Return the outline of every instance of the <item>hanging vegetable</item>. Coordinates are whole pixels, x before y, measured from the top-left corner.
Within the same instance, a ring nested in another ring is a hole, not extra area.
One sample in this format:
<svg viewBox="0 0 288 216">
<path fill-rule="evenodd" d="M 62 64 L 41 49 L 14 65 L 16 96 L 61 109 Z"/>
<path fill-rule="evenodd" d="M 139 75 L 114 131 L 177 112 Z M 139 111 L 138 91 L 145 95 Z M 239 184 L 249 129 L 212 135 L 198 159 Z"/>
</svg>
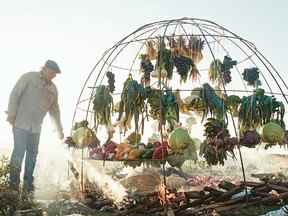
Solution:
<svg viewBox="0 0 288 216">
<path fill-rule="evenodd" d="M 235 117 L 238 116 L 238 110 L 239 106 L 241 103 L 241 98 L 239 96 L 235 95 L 229 95 L 225 101 L 225 104 L 230 113 L 233 113 L 231 114 Z"/>
<path fill-rule="evenodd" d="M 203 116 L 203 118 L 208 115 L 208 112 L 210 112 L 212 116 L 218 119 L 227 119 L 226 108 L 223 99 L 222 99 L 218 96 L 216 94 L 213 88 L 207 83 L 203 84 L 200 95 L 201 98 L 204 102 L 206 106 L 205 112 Z"/>
<path fill-rule="evenodd" d="M 161 77 L 163 78 L 167 77 L 170 81 L 171 80 L 173 75 L 174 61 L 171 50 L 167 49 L 164 40 L 164 38 L 160 38 L 158 47 L 159 46 L 157 59 L 155 67 L 156 69 L 154 75 L 152 72 L 152 76 L 159 78 L 161 73 Z"/>
<path fill-rule="evenodd" d="M 172 90 L 165 90 L 161 98 L 161 99 L 163 110 L 162 112 L 164 116 L 164 118 L 162 118 L 164 126 L 166 123 L 167 120 L 169 126 L 169 130 L 172 131 L 177 123 L 179 122 L 179 107 L 175 96 L 172 92 Z"/>
<path fill-rule="evenodd" d="M 174 60 L 175 66 L 177 70 L 177 72 L 180 76 L 181 77 L 180 81 L 182 82 L 186 82 L 188 77 L 188 75 L 191 70 L 193 65 L 193 61 L 189 58 L 182 55 L 176 55 L 175 57 L 174 55 Z M 193 77 L 198 76 L 194 74 Z M 195 71 L 194 72 L 195 74 Z"/>
<path fill-rule="evenodd" d="M 178 54 L 186 57 L 190 58 L 189 55 L 190 54 L 189 51 L 188 45 L 186 39 L 182 36 L 180 35 L 177 40 L 177 46 L 179 51 Z"/>
<path fill-rule="evenodd" d="M 262 138 L 263 142 L 269 143 L 268 144 L 265 148 L 267 148 L 273 145 L 281 143 L 283 141 L 285 134 L 285 132 L 283 128 L 278 124 L 273 122 L 268 122 L 270 123 L 265 124 L 262 131 Z"/>
<path fill-rule="evenodd" d="M 154 69 L 154 67 L 150 60 L 148 55 L 144 54 L 143 54 L 139 57 L 141 58 L 140 67 L 141 72 L 142 72 L 145 74 L 143 75 L 145 86 L 149 86 L 150 84 L 150 77 L 151 73 Z"/>
<path fill-rule="evenodd" d="M 169 139 L 169 147 L 170 147 L 173 154 L 183 154 L 186 148 L 190 145 L 194 146 L 195 152 L 196 150 L 196 148 L 193 141 L 188 132 L 186 129 L 180 127 L 175 129 L 171 132 Z"/>
<path fill-rule="evenodd" d="M 153 118 L 155 120 L 160 120 L 160 108 L 161 92 L 159 90 L 155 89 L 149 89 L 151 90 L 147 91 L 147 95 L 148 97 L 147 102 L 149 105 L 149 116 Z"/>
<path fill-rule="evenodd" d="M 140 114 L 143 114 L 145 105 L 146 93 L 144 87 L 135 80 L 133 80 L 131 74 L 130 74 L 128 78 L 125 82 L 123 88 L 121 96 L 121 99 L 119 111 L 118 121 L 123 121 L 124 129 L 124 133 L 125 133 L 131 124 L 132 117 L 134 117 L 134 119 L 135 129 L 137 133 L 139 130 L 139 118 Z M 123 113 L 125 113 L 124 117 Z M 123 115 L 123 120 L 122 118 Z"/>
<path fill-rule="evenodd" d="M 203 58 L 202 50 L 203 50 L 205 43 L 205 41 L 200 38 L 196 36 L 190 36 L 188 43 L 188 47 L 190 52 L 190 57 L 195 64 L 199 63 Z"/>
<path fill-rule="evenodd" d="M 87 147 L 92 144 L 95 143 L 96 139 L 96 137 L 94 133 L 90 128 L 86 127 L 81 127 L 72 132 L 72 139 L 75 144 L 76 144 L 77 148 L 83 148 Z"/>
<path fill-rule="evenodd" d="M 220 76 L 222 63 L 221 60 L 217 59 L 212 61 L 208 70 L 208 75 L 209 79 L 213 82 L 216 82 L 218 80 L 219 76 Z"/>
<path fill-rule="evenodd" d="M 147 93 L 148 99 L 147 101 L 149 105 L 149 115 L 155 120 L 160 120 L 160 113 L 162 113 L 162 124 L 165 125 L 167 121 L 170 128 L 168 129 L 172 131 L 177 122 L 179 122 L 179 107 L 175 96 L 172 92 L 171 90 L 165 90 L 161 96 L 161 91 L 157 89 L 152 89 Z M 160 100 L 162 104 L 162 110 L 160 110 Z"/>
<path fill-rule="evenodd" d="M 258 68 L 256 67 L 252 68 L 248 68 L 244 69 L 244 72 L 242 73 L 243 77 L 244 80 L 248 82 L 248 85 L 254 86 L 258 86 L 262 84 L 261 83 L 259 79 L 259 74 L 260 72 Z"/>
<path fill-rule="evenodd" d="M 170 166 L 175 167 L 176 167 L 181 170 L 181 168 L 185 161 L 188 160 L 197 161 L 197 153 L 196 148 L 194 143 L 192 141 L 192 144 L 188 145 L 184 150 L 182 154 L 178 154 L 170 153 L 167 157 L 166 159 Z"/>
<path fill-rule="evenodd" d="M 106 74 L 106 75 L 108 79 L 108 87 L 110 92 L 113 93 L 115 89 L 115 74 L 111 73 L 113 72 L 108 71 Z"/>
<path fill-rule="evenodd" d="M 247 130 L 254 129 L 263 125 L 273 120 L 279 123 L 281 127 L 285 128 L 284 118 L 285 108 L 282 102 L 277 101 L 275 97 L 271 96 L 264 95 L 264 90 L 260 89 L 261 90 L 256 90 L 256 94 L 251 95 L 247 97 L 245 95 L 242 99 L 241 104 L 239 110 L 239 121 L 240 135 Z"/>
<path fill-rule="evenodd" d="M 224 162 L 227 158 L 229 153 L 234 159 L 235 157 L 233 150 L 234 148 L 238 143 L 238 139 L 234 137 L 230 138 L 230 135 L 226 125 L 223 121 L 213 118 L 209 118 L 205 124 L 204 127 L 205 127 L 205 131 L 204 136 L 206 136 L 206 138 L 202 143 L 200 146 L 200 155 L 204 157 L 205 158 L 208 165 L 215 165 L 219 164 L 224 165 Z"/>
<path fill-rule="evenodd" d="M 209 79 L 213 82 L 218 82 L 218 84 L 223 84 L 225 85 L 231 82 L 232 81 L 231 72 L 230 70 L 237 64 L 237 61 L 233 60 L 232 59 L 232 58 L 228 56 L 224 56 L 223 63 L 218 59 L 213 60 L 211 64 L 210 65 L 208 72 Z"/>
<path fill-rule="evenodd" d="M 174 91 L 174 94 L 176 98 L 177 103 L 179 107 L 179 110 L 180 112 L 188 115 L 192 115 L 192 114 L 189 110 L 188 106 L 181 98 L 180 94 L 180 90 L 178 88 L 175 93 Z"/>
<path fill-rule="evenodd" d="M 248 130 L 246 131 L 245 131 L 243 135 L 240 138 L 240 145 L 245 146 L 250 148 L 254 148 L 257 145 L 261 143 L 261 138 L 259 134 L 256 130 Z"/>
<path fill-rule="evenodd" d="M 155 45 L 154 41 L 150 40 L 151 41 L 147 41 L 145 44 L 146 46 L 146 52 L 149 57 L 150 61 L 151 60 L 157 59 L 157 50 L 155 48 L 154 43 Z"/>
<path fill-rule="evenodd" d="M 110 126 L 111 124 L 111 115 L 113 107 L 113 99 L 110 93 L 110 89 L 107 87 L 103 85 L 99 85 L 101 86 L 96 87 L 96 93 L 93 101 L 94 119 L 95 128 L 97 129 L 99 124 L 101 125 Z"/>
</svg>

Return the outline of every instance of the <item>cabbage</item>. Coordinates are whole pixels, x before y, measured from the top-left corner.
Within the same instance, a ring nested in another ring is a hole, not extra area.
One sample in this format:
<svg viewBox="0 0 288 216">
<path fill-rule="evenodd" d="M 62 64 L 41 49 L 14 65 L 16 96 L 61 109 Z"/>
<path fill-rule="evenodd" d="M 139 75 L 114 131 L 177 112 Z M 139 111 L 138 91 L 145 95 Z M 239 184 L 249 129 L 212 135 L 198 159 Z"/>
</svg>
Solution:
<svg viewBox="0 0 288 216">
<path fill-rule="evenodd" d="M 186 129 L 182 128 L 175 128 L 171 133 L 169 139 L 169 144 L 171 149 L 173 153 L 177 154 L 181 154 L 185 152 L 184 151 L 188 146 L 189 144 L 194 145 L 193 141 L 189 135 L 188 131 Z"/>
<path fill-rule="evenodd" d="M 86 127 L 80 127 L 74 131 L 72 135 L 72 139 L 77 146 L 77 147 L 82 148 L 84 148 L 88 146 L 88 145 L 93 143 L 96 137 L 95 136 L 93 132 L 90 128 Z"/>
<path fill-rule="evenodd" d="M 264 142 L 271 143 L 271 144 L 280 143 L 284 138 L 285 133 L 283 128 L 279 125 L 273 122 L 268 122 L 270 123 L 265 124 L 263 128 L 262 134 L 262 138 Z"/>
</svg>

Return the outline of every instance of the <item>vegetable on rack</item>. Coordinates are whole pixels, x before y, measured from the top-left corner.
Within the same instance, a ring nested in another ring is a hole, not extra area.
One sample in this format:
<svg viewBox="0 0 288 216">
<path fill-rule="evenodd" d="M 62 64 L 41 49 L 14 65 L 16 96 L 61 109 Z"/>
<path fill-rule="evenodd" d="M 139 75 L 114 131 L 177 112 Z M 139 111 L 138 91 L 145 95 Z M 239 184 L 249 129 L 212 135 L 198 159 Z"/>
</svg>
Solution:
<svg viewBox="0 0 288 216">
<path fill-rule="evenodd" d="M 154 67 L 150 60 L 148 55 L 146 54 L 142 54 L 140 57 L 141 60 L 140 65 L 140 70 L 143 74 L 143 79 L 145 86 L 150 86 L 150 79 L 151 73 L 154 69 Z"/>
<path fill-rule="evenodd" d="M 227 124 L 226 124 L 222 121 L 218 119 L 213 118 L 209 118 L 205 124 L 204 127 L 205 127 L 205 131 L 204 136 L 207 138 L 201 143 L 200 148 L 200 155 L 204 157 L 205 158 L 208 165 L 218 165 L 216 164 L 224 165 L 224 162 L 227 158 L 229 154 L 234 158 L 235 158 L 234 152 L 233 151 L 234 147 L 238 144 L 238 139 L 235 137 L 231 137 L 227 128 Z"/>
<path fill-rule="evenodd" d="M 193 36 L 190 36 L 188 41 L 189 55 L 192 60 L 195 64 L 199 63 L 203 58 L 202 50 L 203 50 L 205 43 L 206 42 L 199 37 L 195 36 L 191 35 Z"/>
<path fill-rule="evenodd" d="M 94 123 L 97 131 L 98 125 L 103 125 L 107 126 L 111 125 L 111 115 L 113 108 L 113 98 L 110 93 L 110 89 L 104 85 L 99 85 L 101 86 L 96 87 L 96 91 L 93 102 L 94 118 Z"/>
<path fill-rule="evenodd" d="M 157 61 L 156 62 L 155 69 L 154 73 L 150 74 L 154 77 L 159 78 L 161 77 L 161 79 L 166 77 L 170 80 L 171 80 L 173 75 L 174 61 L 171 50 L 166 48 L 165 41 L 164 43 L 164 38 L 160 38 L 158 44 L 159 48 L 158 49 Z"/>
<path fill-rule="evenodd" d="M 140 114 L 143 114 L 145 106 L 146 94 L 144 87 L 135 80 L 133 80 L 131 73 L 126 81 L 125 81 L 121 95 L 121 100 L 119 110 L 118 122 L 122 120 L 122 122 L 124 127 L 124 134 L 127 130 L 127 129 L 131 124 L 132 117 L 134 117 L 134 119 L 135 129 L 137 133 L 139 130 L 139 122 Z M 123 117 L 123 121 L 122 119 L 122 115 Z"/>
<path fill-rule="evenodd" d="M 278 124 L 273 122 L 269 122 L 263 126 L 262 134 L 262 138 L 263 142 L 267 143 L 266 148 L 276 144 L 281 144 L 285 136 L 285 132 L 283 128 Z"/>
<path fill-rule="evenodd" d="M 244 69 L 244 72 L 242 74 L 244 80 L 247 81 L 248 85 L 254 86 L 258 86 L 262 84 L 261 83 L 259 79 L 259 75 L 260 71 L 257 67 L 252 67 L 254 68 L 248 68 Z"/>
</svg>

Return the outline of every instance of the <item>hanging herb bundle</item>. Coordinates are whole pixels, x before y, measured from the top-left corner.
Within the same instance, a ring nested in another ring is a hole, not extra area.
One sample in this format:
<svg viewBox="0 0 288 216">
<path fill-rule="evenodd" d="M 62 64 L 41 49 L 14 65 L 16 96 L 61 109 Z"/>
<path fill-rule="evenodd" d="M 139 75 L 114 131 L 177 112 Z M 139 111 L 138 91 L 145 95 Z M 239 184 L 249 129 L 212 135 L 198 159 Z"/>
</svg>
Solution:
<svg viewBox="0 0 288 216">
<path fill-rule="evenodd" d="M 149 105 L 149 116 L 153 118 L 155 120 L 160 120 L 160 108 L 161 92 L 159 90 L 155 89 L 149 89 L 151 90 L 147 91 L 147 98 L 148 96 L 147 102 Z"/>
<path fill-rule="evenodd" d="M 150 81 L 150 77 L 151 73 L 154 69 L 154 67 L 150 60 L 148 55 L 144 54 L 143 53 L 140 57 L 141 59 L 140 66 L 140 70 L 144 73 L 143 77 L 144 79 L 145 85 L 149 83 Z"/>
<path fill-rule="evenodd" d="M 157 73 L 157 77 L 160 77 L 160 72 L 162 77 L 164 78 L 166 75 L 168 79 L 171 80 L 173 75 L 174 61 L 171 50 L 167 49 L 164 40 L 164 38 L 160 38 L 158 47 L 159 46 L 157 59 L 155 68 L 156 68 L 158 72 L 154 71 Z"/>
<path fill-rule="evenodd" d="M 177 70 L 177 72 L 180 76 L 181 77 L 180 81 L 182 82 L 186 82 L 188 77 L 188 75 L 191 70 L 193 65 L 194 65 L 192 59 L 181 55 L 176 55 L 175 57 L 174 55 L 174 60 L 175 66 Z M 195 73 L 194 76 L 191 76 L 195 78 Z M 197 74 L 196 77 L 197 79 Z"/>
<path fill-rule="evenodd" d="M 192 60 L 195 64 L 199 63 L 203 58 L 202 50 L 203 50 L 205 43 L 205 41 L 200 38 L 196 36 L 190 36 L 188 43 L 188 46 L 190 54 L 189 55 Z"/>
<path fill-rule="evenodd" d="M 165 90 L 161 97 L 161 91 L 157 89 L 151 89 L 148 94 L 148 98 L 147 101 L 149 105 L 150 109 L 149 110 L 149 115 L 155 120 L 160 120 L 160 113 L 162 113 L 162 122 L 165 125 L 167 121 L 169 125 L 169 129 L 172 131 L 176 123 L 179 122 L 179 106 L 176 99 L 175 95 L 173 94 L 171 90 Z M 162 112 L 160 109 L 160 101 L 161 99 L 162 107 Z"/>
<path fill-rule="evenodd" d="M 209 112 L 213 117 L 214 117 L 218 119 L 227 119 L 226 108 L 223 99 L 222 99 L 217 95 L 212 87 L 207 83 L 206 83 L 204 84 L 203 85 L 200 94 L 200 98 L 203 100 L 206 106 L 205 113 L 204 112 L 203 118 L 208 115 Z"/>
<path fill-rule="evenodd" d="M 229 95 L 225 101 L 225 104 L 230 113 L 232 113 L 232 115 L 236 117 L 237 115 L 238 117 L 238 110 L 239 106 L 241 103 L 241 98 L 237 95 Z"/>
<path fill-rule="evenodd" d="M 115 89 L 115 74 L 109 71 L 106 73 L 106 77 L 108 78 L 108 87 L 110 92 L 113 93 Z"/>
<path fill-rule="evenodd" d="M 97 87 L 93 102 L 94 118 L 94 122 L 96 130 L 97 129 L 99 124 L 101 125 L 110 126 L 111 124 L 111 115 L 113 107 L 113 98 L 110 93 L 110 89 L 104 85 L 101 85 Z"/>
<path fill-rule="evenodd" d="M 265 95 L 263 91 L 256 90 L 256 94 L 251 95 L 247 97 L 245 95 L 242 99 L 241 104 L 239 110 L 239 122 L 240 134 L 250 129 L 254 129 L 267 123 L 271 121 L 277 121 L 281 127 L 285 128 L 284 118 L 285 108 L 282 102 L 277 101 L 275 97 Z"/>
<path fill-rule="evenodd" d="M 209 79 L 213 82 L 218 82 L 218 84 L 224 84 L 224 85 L 229 83 L 232 81 L 231 72 L 230 70 L 237 64 L 237 61 L 233 60 L 232 59 L 232 58 L 228 56 L 224 56 L 223 63 L 218 59 L 213 60 L 211 64 L 210 65 L 208 72 Z"/>
<path fill-rule="evenodd" d="M 125 81 L 122 92 L 119 110 L 118 122 L 122 120 L 122 115 L 123 119 L 124 131 L 125 133 L 131 124 L 132 117 L 134 117 L 135 129 L 138 133 L 139 129 L 139 117 L 144 111 L 146 95 L 145 88 L 135 80 L 134 81 L 130 73 L 129 78 Z M 123 116 L 123 112 L 125 115 Z"/>
<path fill-rule="evenodd" d="M 157 51 L 154 45 L 155 44 L 153 40 L 150 40 L 145 43 L 146 47 L 146 52 L 149 57 L 150 61 L 151 60 L 157 59 Z"/>
<path fill-rule="evenodd" d="M 231 82 L 232 80 L 230 68 L 231 70 L 237 63 L 237 61 L 233 60 L 232 59 L 232 58 L 228 56 L 224 56 L 223 63 L 221 69 L 221 76 L 222 76 L 221 78 L 225 85 L 226 84 L 227 84 Z"/>
<path fill-rule="evenodd" d="M 172 92 L 172 90 L 166 90 L 163 94 L 161 98 L 161 102 L 162 102 L 164 118 L 163 120 L 163 124 L 165 124 L 167 120 L 169 126 L 169 130 L 171 131 L 173 130 L 176 123 L 179 122 L 179 106 L 177 103 L 176 97 L 175 96 Z"/>
<path fill-rule="evenodd" d="M 234 148 L 238 143 L 238 142 L 237 138 L 233 137 L 231 138 L 226 124 L 222 121 L 214 118 L 209 118 L 205 124 L 204 127 L 205 127 L 205 131 L 204 135 L 206 138 L 203 142 L 200 147 L 200 155 L 204 157 L 205 158 L 208 165 L 218 165 L 216 164 L 224 165 L 224 161 L 227 159 L 229 152 L 234 159 L 235 157 L 233 150 Z"/>
<path fill-rule="evenodd" d="M 244 69 L 244 72 L 242 73 L 243 77 L 244 80 L 248 82 L 248 85 L 254 86 L 258 86 L 262 84 L 261 83 L 259 79 L 259 74 L 260 72 L 258 68 L 256 67 L 252 68 L 248 68 Z"/>
</svg>

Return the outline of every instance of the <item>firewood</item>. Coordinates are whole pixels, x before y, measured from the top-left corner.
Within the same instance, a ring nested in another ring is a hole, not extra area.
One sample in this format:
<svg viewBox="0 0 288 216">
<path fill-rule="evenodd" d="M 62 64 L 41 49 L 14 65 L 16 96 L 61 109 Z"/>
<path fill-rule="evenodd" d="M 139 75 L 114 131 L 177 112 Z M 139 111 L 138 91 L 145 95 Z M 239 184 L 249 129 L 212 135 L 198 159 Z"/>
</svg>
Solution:
<svg viewBox="0 0 288 216">
<path fill-rule="evenodd" d="M 274 190 L 282 192 L 288 192 L 288 187 L 285 187 L 281 186 L 268 183 L 267 186 L 268 187 Z"/>
<path fill-rule="evenodd" d="M 230 199 L 233 195 L 237 194 L 244 190 L 244 186 L 243 185 L 239 185 L 228 191 L 223 193 L 223 194 L 215 199 L 216 202 L 223 201 Z"/>
<path fill-rule="evenodd" d="M 236 187 L 236 185 L 228 181 L 222 180 L 224 181 L 221 181 L 218 185 L 219 188 L 229 191 Z"/>
</svg>

